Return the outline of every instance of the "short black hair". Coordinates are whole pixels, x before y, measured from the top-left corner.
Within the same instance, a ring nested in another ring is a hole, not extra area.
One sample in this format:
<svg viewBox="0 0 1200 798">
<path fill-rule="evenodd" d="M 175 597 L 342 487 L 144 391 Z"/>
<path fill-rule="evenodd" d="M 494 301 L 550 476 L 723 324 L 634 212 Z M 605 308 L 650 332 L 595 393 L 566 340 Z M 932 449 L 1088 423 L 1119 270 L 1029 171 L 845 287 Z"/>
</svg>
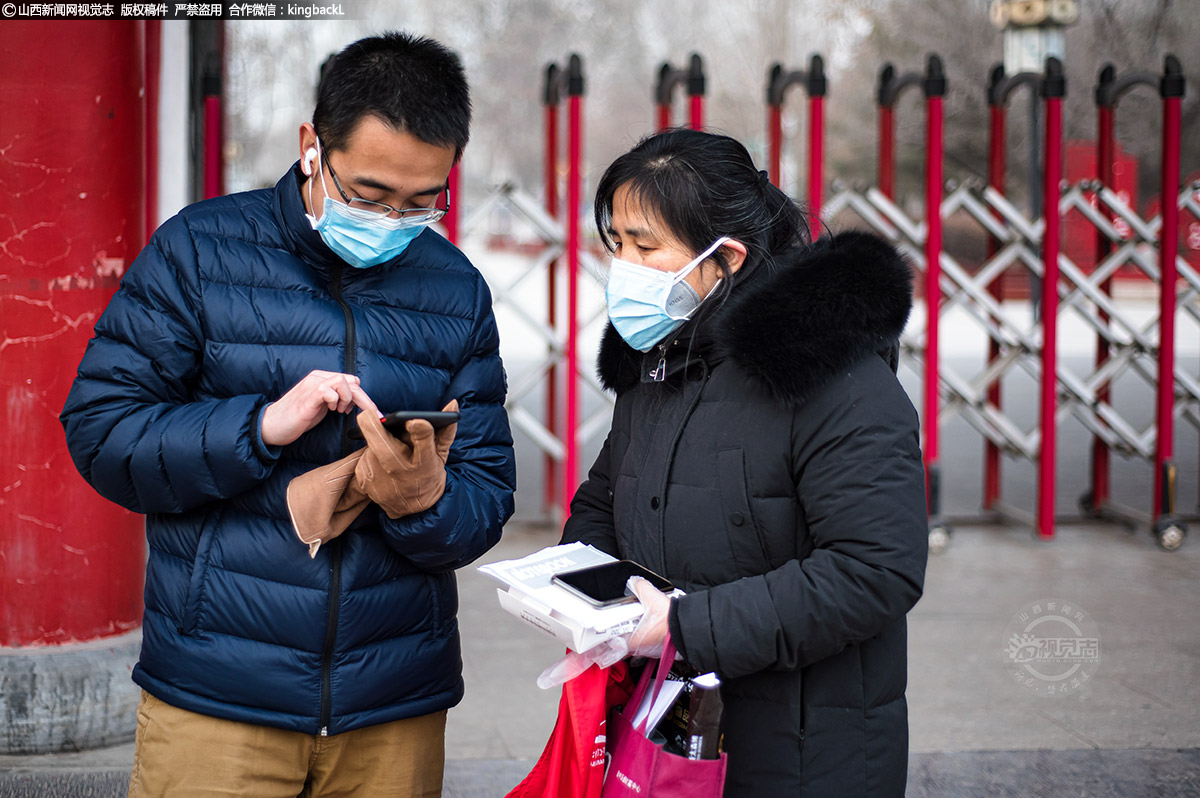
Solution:
<svg viewBox="0 0 1200 798">
<path fill-rule="evenodd" d="M 388 32 L 359 40 L 347 46 L 322 67 L 313 124 L 325 150 L 332 151 L 344 147 L 348 138 L 364 117 L 375 116 L 399 131 L 406 132 L 425 143 L 437 146 L 453 146 L 459 159 L 468 141 L 471 107 L 468 85 L 461 62 L 455 53 L 434 40 L 401 32 Z"/>
</svg>

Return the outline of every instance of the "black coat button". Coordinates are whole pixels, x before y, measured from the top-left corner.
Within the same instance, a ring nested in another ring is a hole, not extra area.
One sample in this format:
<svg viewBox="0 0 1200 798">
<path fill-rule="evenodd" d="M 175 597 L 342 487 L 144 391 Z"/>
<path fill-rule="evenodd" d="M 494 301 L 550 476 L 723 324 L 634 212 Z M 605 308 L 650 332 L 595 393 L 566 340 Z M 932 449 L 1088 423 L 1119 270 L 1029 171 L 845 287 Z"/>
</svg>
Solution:
<svg viewBox="0 0 1200 798">
<path fill-rule="evenodd" d="M 731 523 L 735 526 L 739 526 L 743 525 L 745 519 L 741 512 L 734 512 L 730 517 Z"/>
<path fill-rule="evenodd" d="M 651 498 L 650 505 L 652 509 L 656 510 L 660 507 L 660 502 L 659 497 L 656 496 Z"/>
</svg>

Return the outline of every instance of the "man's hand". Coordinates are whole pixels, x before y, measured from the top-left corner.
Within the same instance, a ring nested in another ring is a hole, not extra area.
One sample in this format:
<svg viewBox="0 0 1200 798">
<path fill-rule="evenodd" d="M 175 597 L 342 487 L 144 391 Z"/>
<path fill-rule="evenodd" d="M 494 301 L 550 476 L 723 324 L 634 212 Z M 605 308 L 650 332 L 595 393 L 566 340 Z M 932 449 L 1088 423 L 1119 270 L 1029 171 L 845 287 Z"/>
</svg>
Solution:
<svg viewBox="0 0 1200 798">
<path fill-rule="evenodd" d="M 375 502 L 393 519 L 425 511 L 438 501 L 443 494 L 446 480 L 445 466 L 457 428 L 456 422 L 436 431 L 428 421 L 421 419 L 410 420 L 406 423 L 407 441 L 385 431 L 377 414 L 359 413 L 358 424 L 368 447 L 356 468 L 356 479 L 359 490 Z M 457 411 L 459 407 L 455 399 L 442 410 Z"/>
<path fill-rule="evenodd" d="M 373 401 L 362 389 L 358 376 L 342 373 L 313 370 L 279 399 L 268 406 L 263 416 L 261 433 L 264 444 L 277 446 L 289 444 L 317 425 L 330 410 L 345 414 L 355 407 L 374 414 L 375 419 L 381 415 Z"/>
</svg>

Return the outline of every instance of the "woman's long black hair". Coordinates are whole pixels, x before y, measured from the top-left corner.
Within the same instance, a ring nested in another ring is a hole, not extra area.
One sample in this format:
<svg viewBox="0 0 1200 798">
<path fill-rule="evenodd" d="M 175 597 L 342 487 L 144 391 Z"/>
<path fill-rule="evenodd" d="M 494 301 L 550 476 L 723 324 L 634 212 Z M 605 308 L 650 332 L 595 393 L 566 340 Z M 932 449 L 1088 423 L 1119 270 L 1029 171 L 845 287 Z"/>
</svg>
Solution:
<svg viewBox="0 0 1200 798">
<path fill-rule="evenodd" d="M 631 196 L 644 210 L 657 214 L 672 235 L 698 255 L 723 235 L 744 243 L 748 254 L 739 271 L 730 279 L 728 263 L 721 249 L 712 255 L 724 278 L 717 289 L 719 294 L 703 304 L 701 309 L 714 310 L 734 287 L 760 271 L 770 272 L 792 260 L 810 245 L 805 213 L 757 169 L 744 146 L 729 136 L 678 128 L 650 135 L 608 166 L 597 187 L 593 213 L 601 239 L 610 253 L 614 248 L 610 233 L 614 196 L 618 188 L 628 186 Z"/>
</svg>

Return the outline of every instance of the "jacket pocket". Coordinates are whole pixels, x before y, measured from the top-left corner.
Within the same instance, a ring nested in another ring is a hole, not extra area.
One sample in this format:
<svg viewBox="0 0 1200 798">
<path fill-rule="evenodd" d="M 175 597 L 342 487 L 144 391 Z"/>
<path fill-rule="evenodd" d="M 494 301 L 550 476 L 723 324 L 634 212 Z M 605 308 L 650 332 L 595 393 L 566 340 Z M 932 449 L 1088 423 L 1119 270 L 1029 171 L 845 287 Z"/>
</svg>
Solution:
<svg viewBox="0 0 1200 798">
<path fill-rule="evenodd" d="M 208 568 L 209 557 L 215 536 L 215 525 L 213 517 L 205 518 L 192 567 L 179 628 L 181 635 L 192 635 L 198 627 L 200 610 Z"/>
<path fill-rule="evenodd" d="M 725 791 L 725 796 L 794 796 L 802 793 L 805 757 L 805 730 L 803 725 L 802 676 L 800 671 L 783 672 L 768 671 L 728 681 L 722 687 L 722 697 L 725 701 L 725 715 L 722 722 L 726 752 L 730 755 Z"/>
<path fill-rule="evenodd" d="M 764 573 L 770 569 L 769 559 L 749 501 L 744 451 L 740 448 L 718 450 L 718 477 L 722 520 L 728 539 L 734 565 L 740 577 Z"/>
</svg>

